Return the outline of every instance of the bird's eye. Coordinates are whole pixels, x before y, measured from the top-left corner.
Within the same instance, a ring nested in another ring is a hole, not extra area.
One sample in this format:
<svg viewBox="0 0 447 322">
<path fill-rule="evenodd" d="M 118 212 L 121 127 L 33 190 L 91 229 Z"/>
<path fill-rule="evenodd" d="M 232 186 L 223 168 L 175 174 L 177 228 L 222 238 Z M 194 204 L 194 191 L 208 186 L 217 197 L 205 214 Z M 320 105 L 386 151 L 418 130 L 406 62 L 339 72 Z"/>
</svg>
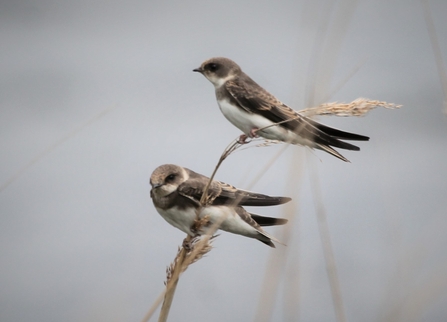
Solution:
<svg viewBox="0 0 447 322">
<path fill-rule="evenodd" d="M 175 174 L 171 174 L 166 177 L 166 181 L 173 181 L 175 179 L 176 175 Z"/>
<path fill-rule="evenodd" d="M 219 66 L 215 63 L 210 63 L 207 65 L 207 69 L 212 72 L 215 72 L 218 68 Z"/>
</svg>

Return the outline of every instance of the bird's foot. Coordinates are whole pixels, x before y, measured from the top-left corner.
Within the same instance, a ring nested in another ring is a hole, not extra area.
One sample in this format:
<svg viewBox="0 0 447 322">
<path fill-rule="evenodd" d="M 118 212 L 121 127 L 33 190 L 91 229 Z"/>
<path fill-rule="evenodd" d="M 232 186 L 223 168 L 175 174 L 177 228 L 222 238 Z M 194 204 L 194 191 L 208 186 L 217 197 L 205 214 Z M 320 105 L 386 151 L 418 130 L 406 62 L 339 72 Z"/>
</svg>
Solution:
<svg viewBox="0 0 447 322">
<path fill-rule="evenodd" d="M 237 143 L 241 144 L 241 145 L 249 143 L 251 141 L 247 141 L 248 137 L 247 135 L 243 134 L 242 133 L 237 141 Z"/>
<path fill-rule="evenodd" d="M 250 131 L 250 136 L 251 138 L 255 138 L 259 137 L 259 134 L 258 136 L 257 131 L 260 129 L 258 128 L 252 128 Z"/>
<path fill-rule="evenodd" d="M 183 241 L 182 246 L 188 254 L 192 249 L 193 247 L 192 241 L 191 239 L 185 238 Z"/>
<path fill-rule="evenodd" d="M 260 136 L 257 134 L 258 128 L 252 128 L 249 133 L 248 135 L 244 134 L 241 134 L 237 142 L 240 144 L 246 144 L 250 142 L 252 140 L 246 140 L 249 138 L 256 138 Z"/>
<path fill-rule="evenodd" d="M 191 252 L 194 248 L 197 243 L 201 240 L 202 236 L 202 235 L 195 233 L 195 234 L 193 237 L 185 238 L 182 243 L 182 246 L 185 250 L 187 254 Z"/>
</svg>

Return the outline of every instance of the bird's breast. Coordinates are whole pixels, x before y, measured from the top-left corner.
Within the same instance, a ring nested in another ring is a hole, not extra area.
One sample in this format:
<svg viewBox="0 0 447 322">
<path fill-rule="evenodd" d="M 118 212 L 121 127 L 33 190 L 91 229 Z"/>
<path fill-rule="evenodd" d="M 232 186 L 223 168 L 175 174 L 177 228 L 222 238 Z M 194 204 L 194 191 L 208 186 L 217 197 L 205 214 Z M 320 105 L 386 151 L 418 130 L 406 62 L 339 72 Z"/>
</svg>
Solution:
<svg viewBox="0 0 447 322">
<path fill-rule="evenodd" d="M 257 128 L 261 128 L 272 124 L 273 123 L 261 115 L 254 113 L 250 113 L 246 111 L 242 108 L 238 106 L 231 103 L 227 100 L 218 100 L 219 107 L 224 116 L 234 125 L 246 134 L 249 134 L 252 129 Z"/>
<path fill-rule="evenodd" d="M 191 227 L 194 223 L 196 215 L 195 207 L 180 208 L 180 207 L 175 206 L 168 208 L 161 209 L 163 208 L 156 207 L 158 212 L 168 223 L 186 233 L 192 236 L 195 235 L 191 231 Z"/>
<path fill-rule="evenodd" d="M 219 107 L 226 118 L 234 125 L 247 135 L 249 134 L 252 129 L 261 129 L 266 128 L 263 130 L 258 132 L 259 135 L 267 139 L 295 143 L 299 138 L 292 132 L 286 129 L 282 126 L 271 126 L 275 123 L 260 114 L 254 113 L 249 113 L 240 107 L 232 104 L 227 100 L 218 100 Z"/>
</svg>

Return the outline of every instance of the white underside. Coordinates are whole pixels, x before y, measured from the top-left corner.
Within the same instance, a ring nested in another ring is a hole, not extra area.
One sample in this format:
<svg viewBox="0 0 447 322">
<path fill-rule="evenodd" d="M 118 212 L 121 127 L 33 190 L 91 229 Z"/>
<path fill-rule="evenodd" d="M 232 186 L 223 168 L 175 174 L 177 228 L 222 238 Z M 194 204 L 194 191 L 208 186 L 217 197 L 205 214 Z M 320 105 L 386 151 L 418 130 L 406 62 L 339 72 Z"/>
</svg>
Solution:
<svg viewBox="0 0 447 322">
<path fill-rule="evenodd" d="M 258 231 L 253 227 L 241 219 L 241 218 L 232 207 L 220 206 L 208 206 L 201 211 L 200 216 L 202 218 L 206 215 L 210 217 L 211 224 L 221 222 L 219 229 L 249 237 L 254 237 L 258 236 Z M 164 219 L 173 226 L 192 236 L 194 235 L 190 229 L 194 222 L 196 215 L 195 209 L 191 207 L 184 210 L 180 210 L 176 207 L 167 210 L 163 210 L 159 208 L 156 209 Z"/>
<path fill-rule="evenodd" d="M 259 135 L 267 139 L 273 140 L 277 140 L 294 144 L 306 145 L 311 147 L 315 146 L 314 142 L 303 138 L 291 131 L 280 126 L 272 125 L 275 123 L 260 115 L 246 112 L 240 108 L 233 105 L 227 100 L 218 100 L 219 107 L 225 117 L 234 125 L 247 135 L 249 135 L 252 129 L 260 129 L 269 126 L 271 126 L 261 131 L 257 132 Z"/>
</svg>

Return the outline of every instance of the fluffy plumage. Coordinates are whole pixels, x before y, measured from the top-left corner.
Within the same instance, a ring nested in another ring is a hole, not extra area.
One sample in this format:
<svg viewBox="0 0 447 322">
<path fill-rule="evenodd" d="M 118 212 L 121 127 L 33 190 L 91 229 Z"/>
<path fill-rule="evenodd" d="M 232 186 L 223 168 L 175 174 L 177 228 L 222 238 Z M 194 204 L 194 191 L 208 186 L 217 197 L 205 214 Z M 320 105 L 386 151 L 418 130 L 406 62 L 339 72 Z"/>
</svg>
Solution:
<svg viewBox="0 0 447 322">
<path fill-rule="evenodd" d="M 245 134 L 241 137 L 241 142 L 247 137 L 252 137 L 258 135 L 268 139 L 307 146 L 325 151 L 344 161 L 349 161 L 332 147 L 343 149 L 358 151 L 359 147 L 342 140 L 367 141 L 369 137 L 343 131 L 323 125 L 304 116 L 280 101 L 274 96 L 260 86 L 241 70 L 237 64 L 228 58 L 218 57 L 203 62 L 201 66 L 193 70 L 202 74 L 214 85 L 218 104 L 224 116 Z M 273 126 L 270 125 L 281 122 L 281 124 Z"/>
<path fill-rule="evenodd" d="M 220 229 L 233 233 L 256 239 L 274 248 L 272 240 L 281 243 L 263 230 L 261 226 L 281 225 L 287 223 L 286 219 L 259 216 L 246 211 L 242 206 L 270 206 L 282 204 L 292 200 L 286 197 L 274 197 L 240 189 L 222 182 L 213 180 L 208 191 L 208 204 L 204 207 L 200 207 L 200 200 L 209 178 L 193 171 L 176 165 L 166 164 L 155 169 L 151 176 L 150 181 L 152 187 L 151 195 L 155 208 L 168 223 L 192 236 L 205 233 L 207 226 L 198 232 L 191 229 L 196 219 L 196 212 L 200 209 L 200 219 L 208 215 L 210 225 L 216 222 L 221 222 Z"/>
</svg>

